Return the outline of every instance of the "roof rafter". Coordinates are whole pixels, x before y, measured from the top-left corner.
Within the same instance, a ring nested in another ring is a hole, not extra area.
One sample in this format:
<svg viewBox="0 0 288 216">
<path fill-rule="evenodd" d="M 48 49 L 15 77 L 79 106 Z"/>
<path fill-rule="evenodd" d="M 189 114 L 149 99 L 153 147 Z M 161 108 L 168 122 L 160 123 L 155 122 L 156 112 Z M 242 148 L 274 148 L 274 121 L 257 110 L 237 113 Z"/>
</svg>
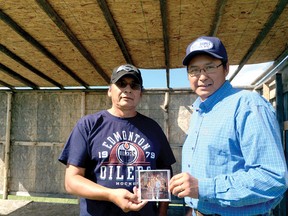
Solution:
<svg viewBox="0 0 288 216">
<path fill-rule="evenodd" d="M 257 49 L 262 42 L 265 38 L 280 16 L 284 10 L 288 2 L 287 0 L 279 0 L 277 5 L 273 13 L 270 18 L 264 26 L 264 27 L 258 35 L 255 40 L 250 47 L 246 54 L 240 62 L 237 69 L 236 70 L 230 78 L 229 80 L 232 81 L 235 77 L 240 71 L 242 69 L 249 59 Z"/>
<path fill-rule="evenodd" d="M 99 65 L 93 57 L 89 52 L 78 39 L 75 35 L 53 8 L 47 0 L 35 0 L 38 4 L 45 12 L 58 27 L 67 37 L 78 50 L 85 58 L 94 68 L 104 80 L 108 83 L 110 83 L 110 78 Z"/>
<path fill-rule="evenodd" d="M 13 20 L 6 14 L 0 9 L 0 19 L 2 20 L 8 25 L 16 32 L 21 36 L 28 42 L 36 48 L 42 53 L 46 56 L 53 62 L 57 65 L 64 71 L 80 84 L 84 86 L 87 90 L 90 87 L 67 66 L 58 59 L 42 45 L 27 32 L 23 29 Z"/>
<path fill-rule="evenodd" d="M 221 23 L 223 13 L 227 0 L 218 0 L 217 3 L 217 5 L 214 19 L 211 30 L 209 35 L 212 36 L 216 36 L 218 32 L 219 27 Z"/>
<path fill-rule="evenodd" d="M 16 89 L 14 87 L 7 83 L 0 80 L 0 84 L 12 90 L 12 89 Z"/>
<path fill-rule="evenodd" d="M 63 89 L 63 86 L 57 82 L 40 71 L 31 65 L 21 58 L 4 46 L 5 45 L 0 44 L 0 51 L 2 52 L 13 59 L 14 60 L 21 64 L 21 65 L 25 67 L 31 71 L 35 74 L 39 76 L 47 81 L 60 88 L 61 89 Z"/>
<path fill-rule="evenodd" d="M 256 78 L 256 80 L 250 85 L 255 85 L 256 87 L 256 88 L 274 75 L 279 71 L 280 71 L 285 67 L 286 67 L 288 63 L 287 58 L 288 60 L 288 48 L 286 48 L 286 50 L 274 61 L 273 65 L 270 66 L 263 74 Z"/>
<path fill-rule="evenodd" d="M 38 87 L 37 85 L 26 78 L 22 76 L 16 72 L 12 70 L 6 66 L 1 63 L 0 64 L 0 70 L 7 74 L 8 75 L 19 81 L 28 86 L 34 89 L 34 90 L 38 90 L 39 89 L 39 85 Z"/>
<path fill-rule="evenodd" d="M 168 30 L 169 28 L 167 18 L 167 4 L 166 0 L 161 0 L 160 2 L 160 6 L 162 22 L 163 40 L 164 45 L 165 61 L 166 73 L 166 77 L 167 87 L 170 88 L 170 77 L 169 73 L 170 65 L 170 59 L 169 52 L 170 54 L 169 45 L 169 35 Z"/>
<path fill-rule="evenodd" d="M 116 40 L 127 63 L 133 64 L 134 65 L 133 61 L 122 36 L 120 33 L 116 24 L 109 8 L 105 0 L 97 0 L 98 4 L 100 7 L 107 22 Z"/>
</svg>

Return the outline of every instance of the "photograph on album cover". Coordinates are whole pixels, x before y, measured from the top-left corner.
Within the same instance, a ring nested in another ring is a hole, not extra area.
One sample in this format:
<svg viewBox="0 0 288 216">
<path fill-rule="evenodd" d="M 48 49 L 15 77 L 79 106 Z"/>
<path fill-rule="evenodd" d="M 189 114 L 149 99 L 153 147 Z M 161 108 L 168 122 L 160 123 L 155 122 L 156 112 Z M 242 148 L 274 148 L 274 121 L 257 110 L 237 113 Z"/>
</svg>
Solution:
<svg viewBox="0 0 288 216">
<path fill-rule="evenodd" d="M 152 201 L 171 201 L 171 195 L 169 191 L 168 190 L 168 186 L 170 178 L 170 170 L 139 170 L 138 175 L 138 182 L 140 193 L 141 200 Z"/>
</svg>

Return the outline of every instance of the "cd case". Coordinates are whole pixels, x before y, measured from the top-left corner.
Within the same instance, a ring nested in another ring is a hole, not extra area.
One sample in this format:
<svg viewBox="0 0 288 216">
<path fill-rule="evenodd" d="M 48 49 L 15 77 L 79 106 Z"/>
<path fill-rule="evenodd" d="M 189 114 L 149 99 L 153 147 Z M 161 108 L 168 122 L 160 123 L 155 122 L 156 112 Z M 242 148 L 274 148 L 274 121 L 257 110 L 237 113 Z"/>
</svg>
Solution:
<svg viewBox="0 0 288 216">
<path fill-rule="evenodd" d="M 138 185 L 140 192 L 140 196 L 141 200 L 146 201 L 171 201 L 171 195 L 168 189 L 169 182 L 170 178 L 170 170 L 139 170 L 138 173 Z"/>
</svg>

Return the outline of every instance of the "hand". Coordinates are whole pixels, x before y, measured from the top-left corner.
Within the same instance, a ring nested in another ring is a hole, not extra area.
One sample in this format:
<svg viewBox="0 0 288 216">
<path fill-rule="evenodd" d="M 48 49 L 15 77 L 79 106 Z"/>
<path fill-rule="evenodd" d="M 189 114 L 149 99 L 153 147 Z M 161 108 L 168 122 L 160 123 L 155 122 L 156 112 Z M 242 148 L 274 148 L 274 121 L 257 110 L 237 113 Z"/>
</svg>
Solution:
<svg viewBox="0 0 288 216">
<path fill-rule="evenodd" d="M 181 173 L 172 177 L 169 184 L 169 189 L 172 194 L 179 197 L 180 198 L 182 198 L 186 196 L 193 198 L 198 198 L 198 192 L 199 194 L 198 187 L 198 179 L 197 179 L 188 173 Z"/>
<path fill-rule="evenodd" d="M 138 195 L 138 191 L 136 187 L 134 187 L 133 190 L 134 193 L 132 193 L 125 189 L 111 189 L 111 201 L 119 207 L 125 212 L 134 211 L 138 211 L 144 207 L 147 203 L 147 201 L 140 201 L 140 199 Z"/>
</svg>

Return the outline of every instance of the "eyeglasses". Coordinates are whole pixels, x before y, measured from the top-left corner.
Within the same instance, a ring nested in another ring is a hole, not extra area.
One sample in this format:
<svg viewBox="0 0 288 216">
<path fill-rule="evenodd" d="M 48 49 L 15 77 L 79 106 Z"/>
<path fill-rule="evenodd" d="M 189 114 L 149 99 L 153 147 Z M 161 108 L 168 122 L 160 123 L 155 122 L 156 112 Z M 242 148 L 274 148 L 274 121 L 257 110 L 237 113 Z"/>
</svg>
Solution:
<svg viewBox="0 0 288 216">
<path fill-rule="evenodd" d="M 116 82 L 115 85 L 119 88 L 124 88 L 128 85 L 130 85 L 130 88 L 134 90 L 139 90 L 141 89 L 141 85 L 138 83 L 133 82 L 129 83 L 127 83 L 127 82 L 123 80 L 120 80 Z"/>
<path fill-rule="evenodd" d="M 187 69 L 188 74 L 192 77 L 196 77 L 200 76 L 202 70 L 207 74 L 211 74 L 215 72 L 217 68 L 221 66 L 222 65 L 224 64 L 222 63 L 216 66 L 217 65 L 208 65 L 202 68 L 196 67 L 191 67 Z"/>
</svg>

